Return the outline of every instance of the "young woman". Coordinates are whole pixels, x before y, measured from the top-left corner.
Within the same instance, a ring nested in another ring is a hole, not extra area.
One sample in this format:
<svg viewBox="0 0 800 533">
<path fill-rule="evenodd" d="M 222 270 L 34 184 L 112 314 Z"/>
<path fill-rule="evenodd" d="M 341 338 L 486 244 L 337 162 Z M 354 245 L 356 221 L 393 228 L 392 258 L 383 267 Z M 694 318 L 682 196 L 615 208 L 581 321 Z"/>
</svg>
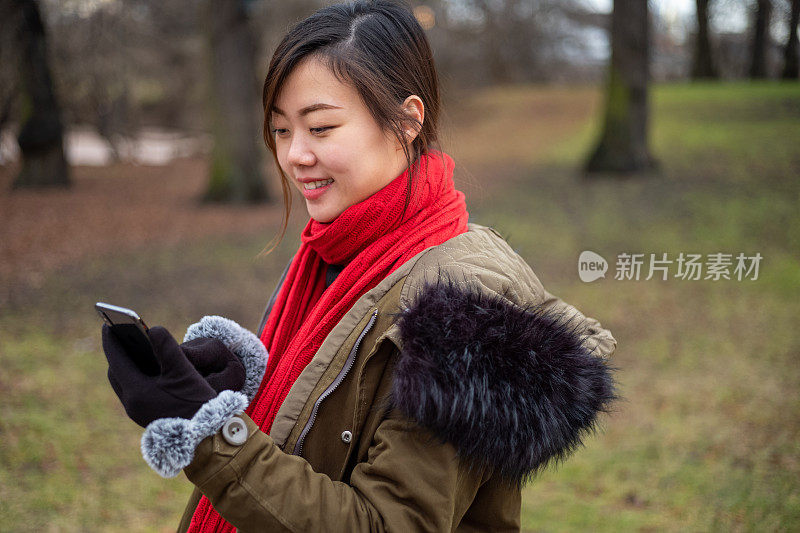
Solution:
<svg viewBox="0 0 800 533">
<path fill-rule="evenodd" d="M 406 5 L 380 0 L 334 5 L 320 10 L 291 29 L 273 54 L 263 89 L 265 140 L 280 170 L 285 200 L 290 205 L 292 186 L 303 194 L 310 218 L 301 235 L 301 246 L 285 270 L 264 314 L 257 336 L 224 317 L 210 316 L 191 326 L 180 346 L 163 327 L 150 328 L 150 336 L 162 369 L 157 377 L 140 373 L 104 325 L 103 334 L 111 382 L 131 418 L 146 428 L 141 449 L 147 462 L 164 477 L 183 472 L 196 487 L 178 531 L 204 532 L 219 531 L 514 531 L 520 528 L 521 486 L 545 466 L 570 455 L 616 397 L 609 358 L 617 342 L 599 322 L 547 292 L 529 266 L 494 229 L 469 222 L 464 195 L 453 187 L 453 160 L 436 144 L 440 105 L 436 70 L 425 34 Z"/>
</svg>

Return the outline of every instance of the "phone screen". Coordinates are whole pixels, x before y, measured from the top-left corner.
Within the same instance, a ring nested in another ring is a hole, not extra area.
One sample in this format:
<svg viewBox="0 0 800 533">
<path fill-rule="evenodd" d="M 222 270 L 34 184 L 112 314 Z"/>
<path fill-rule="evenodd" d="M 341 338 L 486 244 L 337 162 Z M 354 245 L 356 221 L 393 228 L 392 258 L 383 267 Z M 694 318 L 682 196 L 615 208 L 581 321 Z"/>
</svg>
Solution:
<svg viewBox="0 0 800 533">
<path fill-rule="evenodd" d="M 137 313 L 130 309 L 99 302 L 94 307 L 109 327 L 111 331 L 125 348 L 126 352 L 139 368 L 148 375 L 158 375 L 160 371 L 160 366 L 156 357 L 147 332 L 147 326 Z"/>
</svg>

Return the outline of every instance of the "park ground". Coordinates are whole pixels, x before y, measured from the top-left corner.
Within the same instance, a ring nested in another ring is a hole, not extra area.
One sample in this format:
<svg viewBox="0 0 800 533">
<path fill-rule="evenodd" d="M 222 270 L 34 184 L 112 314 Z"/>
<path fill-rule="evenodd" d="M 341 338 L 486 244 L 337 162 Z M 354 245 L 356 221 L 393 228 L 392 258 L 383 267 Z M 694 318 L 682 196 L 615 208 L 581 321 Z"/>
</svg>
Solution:
<svg viewBox="0 0 800 533">
<path fill-rule="evenodd" d="M 619 342 L 613 358 L 623 399 L 572 458 L 542 473 L 523 491 L 523 531 L 797 531 L 800 527 L 800 217 L 800 85 L 784 83 L 657 85 L 652 92 L 652 147 L 661 171 L 638 177 L 585 180 L 578 170 L 597 133 L 601 96 L 598 88 L 520 86 L 491 88 L 452 106 L 442 141 L 457 163 L 456 184 L 466 195 L 472 221 L 496 227 L 531 265 L 546 287 L 610 329 Z M 297 200 L 285 238 L 271 255 L 257 257 L 281 228 L 282 206 L 239 207 L 199 206 L 194 200 L 203 188 L 207 163 L 201 159 L 180 159 L 163 168 L 128 165 L 74 168 L 75 188 L 69 191 L 1 193 L 0 207 L 0 529 L 15 531 L 173 531 L 192 486 L 183 476 L 164 481 L 139 456 L 140 428 L 128 420 L 106 380 L 99 323 L 91 307 L 98 299 L 129 306 L 181 337 L 187 325 L 207 314 L 222 314 L 254 329 L 282 267 L 297 247 L 305 213 Z M 673 260 L 681 253 L 762 255 L 758 278 L 693 280 L 670 278 L 613 279 L 617 255 L 625 253 L 666 254 Z M 584 284 L 577 275 L 577 256 L 589 249 L 609 260 L 607 278 Z M 7 185 L 14 169 L 0 169 L 0 184 Z"/>
</svg>

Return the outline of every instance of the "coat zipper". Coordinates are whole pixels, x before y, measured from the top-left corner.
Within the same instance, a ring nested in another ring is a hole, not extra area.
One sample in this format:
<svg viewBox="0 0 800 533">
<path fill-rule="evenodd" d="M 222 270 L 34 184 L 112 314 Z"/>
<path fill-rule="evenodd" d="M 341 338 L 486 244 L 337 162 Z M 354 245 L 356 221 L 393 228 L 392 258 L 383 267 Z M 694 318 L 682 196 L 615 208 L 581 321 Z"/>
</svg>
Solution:
<svg viewBox="0 0 800 533">
<path fill-rule="evenodd" d="M 294 448 L 293 455 L 301 456 L 303 443 L 316 418 L 321 402 L 333 392 L 344 379 L 354 363 L 356 353 L 363 338 L 372 327 L 377 317 L 378 309 L 375 309 L 368 323 L 357 339 L 349 354 L 344 366 L 330 386 L 327 387 L 315 402 L 310 418 L 304 427 L 299 438 Z"/>
</svg>

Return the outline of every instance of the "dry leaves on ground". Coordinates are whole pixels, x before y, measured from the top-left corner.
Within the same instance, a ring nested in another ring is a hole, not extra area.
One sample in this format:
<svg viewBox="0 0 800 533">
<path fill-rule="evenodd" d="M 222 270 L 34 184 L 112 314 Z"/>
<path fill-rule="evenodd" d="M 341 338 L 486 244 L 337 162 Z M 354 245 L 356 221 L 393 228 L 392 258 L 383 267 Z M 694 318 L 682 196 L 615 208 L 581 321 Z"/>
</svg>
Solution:
<svg viewBox="0 0 800 533">
<path fill-rule="evenodd" d="M 9 186 L 19 167 L 0 167 L 0 280 L 4 283 L 24 283 L 36 286 L 49 273 L 64 265 L 89 256 L 130 249 L 146 244 L 171 244 L 208 236 L 236 235 L 263 232 L 265 247 L 280 229 L 283 211 L 280 199 L 271 205 L 245 206 L 201 205 L 198 201 L 207 181 L 207 161 L 201 158 L 175 160 L 166 166 L 152 167 L 121 163 L 105 167 L 71 167 L 73 186 L 68 189 L 28 190 L 10 190 Z"/>
</svg>

